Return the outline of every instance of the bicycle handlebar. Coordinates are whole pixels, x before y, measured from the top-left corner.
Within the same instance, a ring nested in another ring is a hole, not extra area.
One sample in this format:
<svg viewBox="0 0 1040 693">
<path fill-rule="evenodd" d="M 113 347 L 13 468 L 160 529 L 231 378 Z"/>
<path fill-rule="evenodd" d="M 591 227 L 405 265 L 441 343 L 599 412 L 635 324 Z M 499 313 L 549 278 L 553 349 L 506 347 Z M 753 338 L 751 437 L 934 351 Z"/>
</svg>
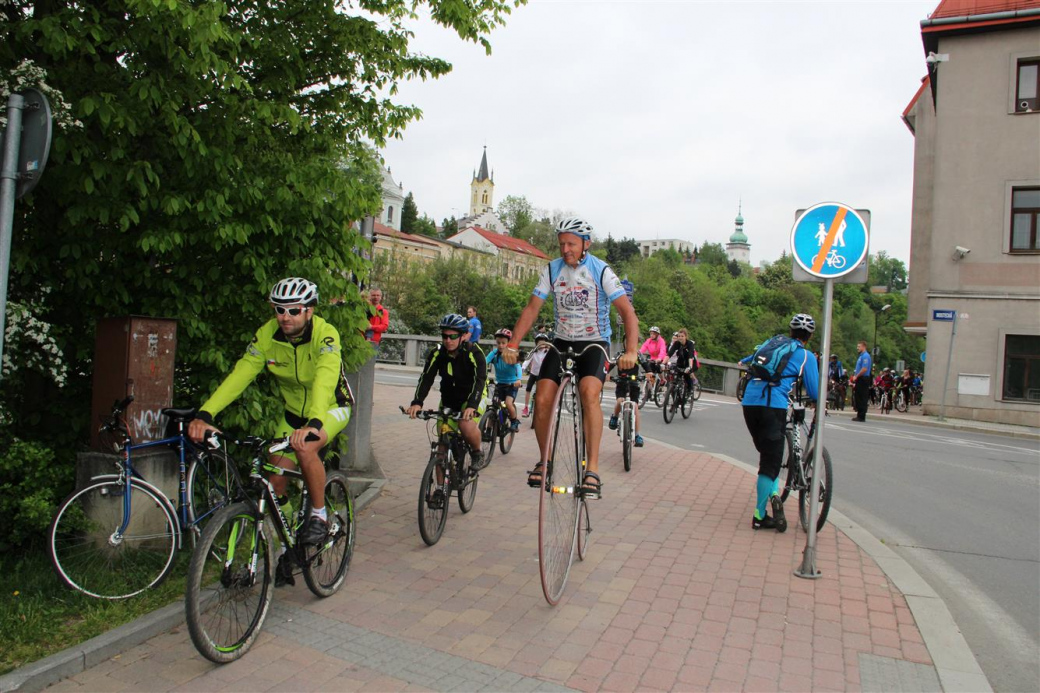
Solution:
<svg viewBox="0 0 1040 693">
<path fill-rule="evenodd" d="M 448 419 L 461 420 L 462 416 L 462 412 L 458 412 L 450 409 L 439 410 L 435 409 L 429 409 L 427 410 L 421 410 L 415 414 L 415 418 L 425 420 L 437 418 L 443 418 Z M 399 406 L 399 408 L 404 415 L 408 415 L 407 407 Z"/>
</svg>

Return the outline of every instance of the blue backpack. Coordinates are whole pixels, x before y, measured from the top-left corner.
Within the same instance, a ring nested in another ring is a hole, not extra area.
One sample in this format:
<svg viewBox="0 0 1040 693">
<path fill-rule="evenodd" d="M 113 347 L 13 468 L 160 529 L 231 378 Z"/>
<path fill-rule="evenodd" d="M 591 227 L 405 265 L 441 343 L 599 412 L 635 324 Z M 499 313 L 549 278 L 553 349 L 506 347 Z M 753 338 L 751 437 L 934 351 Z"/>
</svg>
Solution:
<svg viewBox="0 0 1040 693">
<path fill-rule="evenodd" d="M 776 335 L 758 347 L 749 363 L 749 371 L 753 378 L 763 380 L 773 385 L 780 384 L 783 372 L 792 355 L 799 349 L 801 343 L 790 337 L 782 335 Z"/>
</svg>

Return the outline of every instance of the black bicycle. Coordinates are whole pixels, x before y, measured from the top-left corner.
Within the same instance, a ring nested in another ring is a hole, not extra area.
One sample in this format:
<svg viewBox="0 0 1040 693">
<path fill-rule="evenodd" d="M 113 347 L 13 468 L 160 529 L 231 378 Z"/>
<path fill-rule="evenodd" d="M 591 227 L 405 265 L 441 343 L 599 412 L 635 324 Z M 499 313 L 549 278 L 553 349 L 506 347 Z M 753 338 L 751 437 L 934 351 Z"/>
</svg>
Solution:
<svg viewBox="0 0 1040 693">
<path fill-rule="evenodd" d="M 157 441 L 133 444 L 124 414 L 134 399 L 131 395 L 114 405 L 109 418 L 100 428 L 101 434 L 114 436 L 113 449 L 123 454 L 113 473 L 94 476 L 86 487 L 74 492 L 61 503 L 49 530 L 48 551 L 53 566 L 63 584 L 96 598 L 117 599 L 131 597 L 162 582 L 172 570 L 176 551 L 182 548 L 185 534 L 190 534 L 193 544 L 197 541 L 206 522 L 230 502 L 230 475 L 233 465 L 217 442 L 197 446 L 187 437 L 186 428 L 197 412 L 193 409 L 163 409 L 160 414 L 167 418 L 172 435 Z M 177 451 L 180 481 L 178 503 L 176 507 L 164 492 L 143 478 L 133 465 L 133 452 L 159 447 L 170 447 Z"/>
<path fill-rule="evenodd" d="M 682 369 L 674 368 L 665 393 L 662 409 L 665 423 L 671 423 L 676 412 L 681 410 L 683 419 L 688 419 L 692 413 L 694 400 L 693 394 L 687 387 L 684 375 L 690 372 L 690 368 Z"/>
<path fill-rule="evenodd" d="M 279 475 L 298 483 L 304 479 L 301 471 L 281 468 L 265 460 L 267 456 L 290 448 L 289 437 L 274 441 L 250 437 L 234 443 L 250 450 L 252 461 L 247 487 L 233 470 L 233 482 L 245 500 L 224 508 L 208 524 L 192 556 L 185 598 L 186 618 L 192 642 L 203 656 L 216 663 L 227 663 L 242 657 L 258 636 L 269 609 L 276 577 L 274 540 L 276 535 L 285 551 L 278 563 L 278 572 L 291 583 L 294 573 L 302 572 L 308 587 L 317 597 L 328 597 L 335 593 L 344 582 L 354 548 L 356 528 L 353 500 L 347 478 L 342 472 L 327 469 L 324 491 L 329 530 L 326 540 L 319 546 L 302 545 L 296 534 L 310 513 L 311 503 L 305 484 L 301 484 L 300 501 L 295 514 L 280 504 L 268 476 Z"/>
<path fill-rule="evenodd" d="M 785 501 L 793 491 L 798 491 L 799 513 L 800 523 L 804 531 L 808 531 L 809 524 L 810 496 L 812 485 L 812 461 L 814 453 L 814 435 L 816 428 L 815 414 L 811 424 L 806 422 L 805 408 L 796 397 L 789 401 L 785 434 L 787 454 L 780 470 L 779 485 L 781 489 L 781 502 Z M 823 473 L 817 475 L 819 479 L 819 515 L 817 521 L 817 531 L 822 530 L 829 512 L 833 491 L 833 474 L 831 456 L 825 445 L 822 452 Z"/>
<path fill-rule="evenodd" d="M 430 547 L 438 542 L 445 527 L 449 502 L 452 495 L 457 495 L 460 510 L 467 514 L 473 507 L 480 473 L 470 467 L 469 449 L 458 428 L 461 412 L 430 410 L 418 411 L 415 417 L 425 421 L 436 420 L 437 439 L 431 441 L 431 454 L 420 484 L 418 503 L 418 525 L 423 541 Z M 406 407 L 400 407 L 402 413 L 408 414 Z"/>
<path fill-rule="evenodd" d="M 490 463 L 495 451 L 496 442 L 503 455 L 508 454 L 512 446 L 516 433 L 512 428 L 507 406 L 505 402 L 500 396 L 494 380 L 489 378 L 489 387 L 493 393 L 490 405 L 480 420 L 479 424 L 482 442 L 482 449 L 485 460 L 485 466 Z"/>
</svg>

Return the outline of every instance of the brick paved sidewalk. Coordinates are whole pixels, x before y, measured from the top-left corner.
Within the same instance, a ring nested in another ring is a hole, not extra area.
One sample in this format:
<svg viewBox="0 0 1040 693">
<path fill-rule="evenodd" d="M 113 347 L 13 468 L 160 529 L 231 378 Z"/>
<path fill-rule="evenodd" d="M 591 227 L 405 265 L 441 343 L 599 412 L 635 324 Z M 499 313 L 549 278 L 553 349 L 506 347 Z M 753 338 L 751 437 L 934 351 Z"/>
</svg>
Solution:
<svg viewBox="0 0 1040 693">
<path fill-rule="evenodd" d="M 304 585 L 278 590 L 261 639 L 243 659 L 223 667 L 212 665 L 196 653 L 183 626 L 53 686 L 51 690 L 243 691 L 358 690 L 641 690 L 939 690 L 938 677 L 906 601 L 868 555 L 830 524 L 819 534 L 817 581 L 795 578 L 806 536 L 793 526 L 784 534 L 751 530 L 753 479 L 748 473 L 712 456 L 648 444 L 636 453 L 632 473 L 623 472 L 617 440 L 606 430 L 603 449 L 604 500 L 592 503 L 593 542 L 586 561 L 575 564 L 562 603 L 550 608 L 542 596 L 537 565 L 537 493 L 526 486 L 524 471 L 537 459 L 533 431 L 524 427 L 509 455 L 498 454 L 480 478 L 474 511 L 463 516 L 453 501 L 443 539 L 434 547 L 423 545 L 416 523 L 418 482 L 430 450 L 425 426 L 396 412 L 410 398 L 410 389 L 378 386 L 373 419 L 375 453 L 388 479 L 382 495 L 360 517 L 357 550 L 344 588 L 332 598 L 316 600 Z"/>
</svg>

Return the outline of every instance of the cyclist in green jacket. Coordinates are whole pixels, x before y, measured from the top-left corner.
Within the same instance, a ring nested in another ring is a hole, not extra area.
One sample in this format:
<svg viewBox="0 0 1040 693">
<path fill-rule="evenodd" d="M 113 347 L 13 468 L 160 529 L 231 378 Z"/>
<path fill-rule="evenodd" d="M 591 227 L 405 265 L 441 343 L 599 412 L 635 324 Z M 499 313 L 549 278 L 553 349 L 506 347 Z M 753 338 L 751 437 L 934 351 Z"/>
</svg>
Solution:
<svg viewBox="0 0 1040 693">
<path fill-rule="evenodd" d="M 279 421 L 276 437 L 289 436 L 293 452 L 272 456 L 272 463 L 287 469 L 294 468 L 297 459 L 311 499 L 311 512 L 298 536 L 304 544 L 317 545 L 324 542 L 329 531 L 324 502 L 325 471 L 320 452 L 323 447 L 346 427 L 351 414 L 346 390 L 340 386 L 341 364 L 341 346 L 339 333 L 330 323 L 313 315 L 318 296 L 317 286 L 304 278 L 285 278 L 273 287 L 268 297 L 276 316 L 260 327 L 232 372 L 200 408 L 196 419 L 190 423 L 188 432 L 192 440 L 200 441 L 213 429 L 213 418 L 235 400 L 253 381 L 265 367 L 274 379 L 285 402 L 285 411 Z M 284 501 L 288 479 L 282 475 L 270 479 L 275 491 Z M 312 434 L 316 439 L 306 440 Z"/>
</svg>

